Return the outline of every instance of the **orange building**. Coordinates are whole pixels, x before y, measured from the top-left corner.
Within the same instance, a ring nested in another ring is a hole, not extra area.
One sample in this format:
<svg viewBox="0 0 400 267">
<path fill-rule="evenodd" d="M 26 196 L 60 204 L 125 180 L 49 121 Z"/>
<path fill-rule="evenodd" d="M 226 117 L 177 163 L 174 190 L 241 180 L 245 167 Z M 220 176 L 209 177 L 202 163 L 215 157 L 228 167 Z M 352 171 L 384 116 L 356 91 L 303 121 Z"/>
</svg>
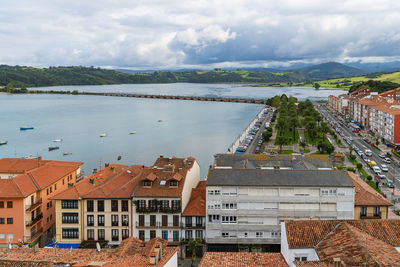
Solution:
<svg viewBox="0 0 400 267">
<path fill-rule="evenodd" d="M 66 189 L 74 184 L 82 177 L 81 168 L 82 162 L 76 162 L 48 161 L 42 160 L 40 156 L 38 159 L 28 159 L 6 158 L 0 159 L 0 246 L 7 246 L 8 243 L 15 244 L 32 244 L 40 241 L 40 245 L 43 245 L 53 237 L 54 233 L 55 214 L 54 201 L 48 199 L 54 195 Z"/>
</svg>

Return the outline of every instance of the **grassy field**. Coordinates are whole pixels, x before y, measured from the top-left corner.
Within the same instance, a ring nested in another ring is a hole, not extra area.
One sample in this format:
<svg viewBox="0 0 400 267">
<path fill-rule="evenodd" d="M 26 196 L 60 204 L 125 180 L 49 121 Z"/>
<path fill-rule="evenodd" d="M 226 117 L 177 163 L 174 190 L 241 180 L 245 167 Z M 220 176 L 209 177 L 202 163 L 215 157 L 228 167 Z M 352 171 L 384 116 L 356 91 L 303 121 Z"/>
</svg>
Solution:
<svg viewBox="0 0 400 267">
<path fill-rule="evenodd" d="M 400 72 L 392 72 L 394 73 L 383 74 L 378 76 L 374 78 L 370 78 L 365 76 L 351 77 L 347 78 L 331 79 L 327 80 L 317 81 L 317 83 L 319 83 L 321 87 L 336 88 L 347 89 L 351 86 L 356 82 L 368 81 L 369 80 L 384 81 L 388 81 L 396 83 L 400 83 Z M 307 84 L 304 86 L 312 86 L 312 84 Z"/>
</svg>

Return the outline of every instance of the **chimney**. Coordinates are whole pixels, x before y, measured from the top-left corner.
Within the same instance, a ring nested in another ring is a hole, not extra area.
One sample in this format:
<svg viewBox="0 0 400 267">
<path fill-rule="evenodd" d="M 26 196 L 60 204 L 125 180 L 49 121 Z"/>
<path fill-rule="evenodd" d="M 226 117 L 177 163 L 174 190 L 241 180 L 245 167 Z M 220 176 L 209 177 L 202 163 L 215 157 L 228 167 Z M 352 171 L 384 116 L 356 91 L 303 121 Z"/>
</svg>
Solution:
<svg viewBox="0 0 400 267">
<path fill-rule="evenodd" d="M 90 184 L 94 185 L 94 179 L 92 178 L 89 179 Z"/>
<path fill-rule="evenodd" d="M 115 169 L 112 165 L 112 167 L 110 167 L 110 169 L 113 173 Z"/>
<path fill-rule="evenodd" d="M 93 174 L 97 173 L 97 169 L 95 169 L 97 168 L 93 169 Z"/>
<path fill-rule="evenodd" d="M 150 256 L 150 263 L 149 261 L 150 265 L 155 265 L 157 264 L 156 253 L 154 252 L 152 252 Z"/>
<path fill-rule="evenodd" d="M 109 165 L 109 163 L 105 163 L 105 167 L 106 169 Z"/>
<path fill-rule="evenodd" d="M 160 158 L 164 158 L 164 156 L 162 154 L 158 157 Z"/>
</svg>

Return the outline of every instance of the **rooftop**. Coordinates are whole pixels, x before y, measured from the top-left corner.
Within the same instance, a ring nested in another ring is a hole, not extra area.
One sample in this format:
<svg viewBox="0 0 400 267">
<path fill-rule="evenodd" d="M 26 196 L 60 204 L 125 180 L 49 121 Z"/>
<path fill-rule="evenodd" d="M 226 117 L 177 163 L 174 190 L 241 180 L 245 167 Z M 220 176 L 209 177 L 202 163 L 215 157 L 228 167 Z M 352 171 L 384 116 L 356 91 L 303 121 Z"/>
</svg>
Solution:
<svg viewBox="0 0 400 267">
<path fill-rule="evenodd" d="M 362 179 L 352 172 L 348 172 L 349 176 L 352 180 L 354 182 L 355 188 L 355 206 L 392 206 L 391 202 L 389 201 L 380 194 L 365 182 Z"/>
<path fill-rule="evenodd" d="M 182 212 L 182 216 L 206 216 L 206 181 L 200 181 L 196 188 L 193 188 L 192 191 L 190 199 L 183 213 Z"/>
<path fill-rule="evenodd" d="M 200 263 L 199 267 L 212 267 L 216 266 L 225 267 L 233 267 L 231 266 L 240 267 L 251 267 L 270 266 L 283 267 L 288 265 L 283 257 L 281 253 L 267 253 L 245 252 L 206 252 L 203 257 Z"/>
<path fill-rule="evenodd" d="M 237 186 L 235 185 L 244 186 L 258 186 L 262 185 L 275 186 L 297 186 L 320 187 L 328 187 L 332 186 L 337 187 L 353 187 L 352 181 L 348 178 L 348 174 L 342 171 L 330 170 L 275 170 L 253 169 L 210 169 L 207 182 L 207 186 L 224 186 L 228 185 Z"/>
<path fill-rule="evenodd" d="M 215 154 L 214 157 L 214 166 L 238 168 L 247 168 L 252 169 L 265 167 L 280 168 L 305 169 L 332 168 L 332 164 L 331 160 L 328 155 L 273 155 L 251 154 Z"/>
<path fill-rule="evenodd" d="M 29 264 L 24 266 L 30 266 L 38 264 L 69 264 L 72 266 L 101 266 L 105 267 L 118 266 L 164 266 L 177 251 L 179 247 L 167 247 L 168 242 L 158 237 L 147 242 L 145 246 L 141 246 L 142 241 L 132 237 L 122 241 L 117 249 L 103 249 L 98 254 L 95 249 L 57 249 L 56 254 L 52 248 L 39 248 L 36 252 L 31 248 L 0 249 L 0 263 L 5 262 L 13 264 Z M 151 257 L 155 255 L 157 246 L 162 247 L 161 251 L 158 256 L 159 261 L 154 265 L 150 265 Z"/>
<path fill-rule="evenodd" d="M 37 159 L 11 158 L 4 158 L 0 159 L 0 173 L 7 174 L 21 174 L 28 171 L 45 165 L 48 163 L 55 163 L 58 165 L 56 166 L 65 165 L 77 165 L 79 166 L 83 164 L 82 162 L 66 162 L 62 161 L 44 160 L 40 157 Z"/>
</svg>

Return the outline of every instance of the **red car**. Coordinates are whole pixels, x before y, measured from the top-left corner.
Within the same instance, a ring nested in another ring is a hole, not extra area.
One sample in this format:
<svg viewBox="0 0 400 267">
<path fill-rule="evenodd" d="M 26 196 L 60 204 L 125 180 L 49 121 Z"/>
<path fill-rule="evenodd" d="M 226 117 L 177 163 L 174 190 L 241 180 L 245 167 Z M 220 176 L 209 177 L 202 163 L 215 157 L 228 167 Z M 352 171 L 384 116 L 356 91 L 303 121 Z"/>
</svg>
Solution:
<svg viewBox="0 0 400 267">
<path fill-rule="evenodd" d="M 359 133 L 359 130 L 354 130 L 351 132 L 355 133 Z"/>
</svg>

